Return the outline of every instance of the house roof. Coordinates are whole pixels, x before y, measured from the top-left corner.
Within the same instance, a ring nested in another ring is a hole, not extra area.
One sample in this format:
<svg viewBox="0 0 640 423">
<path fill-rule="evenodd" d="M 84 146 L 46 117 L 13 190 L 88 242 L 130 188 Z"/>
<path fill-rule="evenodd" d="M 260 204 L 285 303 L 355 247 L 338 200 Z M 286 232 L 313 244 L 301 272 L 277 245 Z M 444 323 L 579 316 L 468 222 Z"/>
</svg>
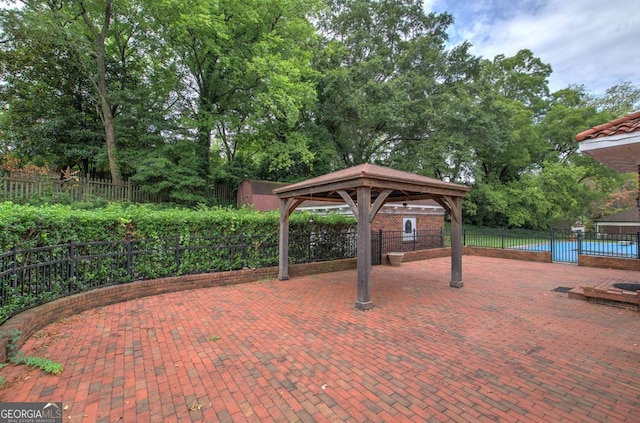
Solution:
<svg viewBox="0 0 640 423">
<path fill-rule="evenodd" d="M 579 142 L 584 140 L 623 134 L 640 131 L 640 110 L 631 114 L 591 128 L 576 135 L 576 140 Z"/>
<path fill-rule="evenodd" d="M 601 223 L 604 222 L 630 223 L 636 223 L 640 222 L 640 216 L 637 209 L 635 207 L 609 216 L 601 217 L 595 221 Z"/>
<path fill-rule="evenodd" d="M 593 127 L 576 135 L 576 139 L 579 144 L 579 151 L 589 156 L 611 168 L 623 173 L 638 171 L 638 164 L 640 164 L 640 110 L 621 118 L 613 120 L 607 123 Z"/>
</svg>

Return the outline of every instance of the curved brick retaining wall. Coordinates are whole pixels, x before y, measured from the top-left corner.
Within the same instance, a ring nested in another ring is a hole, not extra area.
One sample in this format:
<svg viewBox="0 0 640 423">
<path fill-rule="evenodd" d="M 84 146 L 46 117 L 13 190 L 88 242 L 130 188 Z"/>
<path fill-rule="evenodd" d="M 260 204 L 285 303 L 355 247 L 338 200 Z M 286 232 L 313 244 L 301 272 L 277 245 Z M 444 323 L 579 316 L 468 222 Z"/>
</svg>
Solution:
<svg viewBox="0 0 640 423">
<path fill-rule="evenodd" d="M 34 333 L 53 322 L 79 313 L 83 311 L 111 304 L 154 295 L 172 292 L 202 288 L 277 279 L 278 267 L 265 268 L 180 276 L 140 281 L 106 287 L 85 292 L 62 298 L 25 311 L 16 315 L 0 326 L 0 363 L 7 362 L 7 348 L 11 333 L 19 330 L 21 335 L 16 344 L 18 348 Z M 289 266 L 289 275 L 293 277 L 347 270 L 356 268 L 356 258 L 325 262 L 294 265 Z"/>
<path fill-rule="evenodd" d="M 90 309 L 143 297 L 165 293 L 209 287 L 277 279 L 278 267 L 180 276 L 134 282 L 97 289 L 62 298 L 26 311 L 16 315 L 0 326 L 0 364 L 7 361 L 7 348 L 11 333 L 16 330 L 22 334 L 16 346 L 21 347 L 25 340 L 42 328 L 55 321 Z M 539 252 L 471 247 L 463 247 L 463 254 L 539 262 L 552 262 L 551 252 Z M 294 265 L 289 266 L 289 275 L 293 277 L 356 269 L 357 265 L 355 258 L 334 261 Z M 580 255 L 579 266 L 604 267 L 628 270 L 640 270 L 640 260 L 621 259 Z M 404 261 L 414 261 L 451 256 L 450 248 L 446 247 L 404 253 Z M 385 254 L 382 263 L 389 264 Z"/>
</svg>

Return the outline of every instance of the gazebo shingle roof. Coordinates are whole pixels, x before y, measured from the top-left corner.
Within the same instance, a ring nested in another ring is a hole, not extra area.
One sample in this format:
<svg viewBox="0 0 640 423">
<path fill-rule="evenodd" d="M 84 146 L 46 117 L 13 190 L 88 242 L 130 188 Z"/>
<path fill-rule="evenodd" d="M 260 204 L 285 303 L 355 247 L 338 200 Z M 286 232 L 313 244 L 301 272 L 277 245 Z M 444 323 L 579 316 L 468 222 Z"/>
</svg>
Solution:
<svg viewBox="0 0 640 423">
<path fill-rule="evenodd" d="M 327 187 L 333 186 L 345 190 L 352 190 L 359 186 L 367 186 L 377 188 L 390 188 L 399 187 L 399 191 L 392 194 L 389 199 L 418 199 L 435 198 L 436 195 L 447 194 L 461 195 L 470 190 L 470 187 L 410 173 L 367 163 L 334 172 L 297 183 L 274 189 L 273 193 L 280 197 L 298 195 L 304 195 L 313 196 L 313 200 L 322 201 L 342 201 L 340 195 L 334 190 L 327 191 Z"/>
</svg>

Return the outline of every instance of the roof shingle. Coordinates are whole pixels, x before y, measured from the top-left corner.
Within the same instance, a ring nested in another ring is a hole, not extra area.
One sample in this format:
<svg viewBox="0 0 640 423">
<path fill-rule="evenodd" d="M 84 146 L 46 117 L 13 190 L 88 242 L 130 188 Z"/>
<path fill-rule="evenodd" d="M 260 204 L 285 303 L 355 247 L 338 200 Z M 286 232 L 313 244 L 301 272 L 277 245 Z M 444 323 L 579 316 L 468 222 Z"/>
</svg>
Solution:
<svg viewBox="0 0 640 423">
<path fill-rule="evenodd" d="M 636 222 L 634 223 L 640 222 L 639 212 L 637 208 L 633 208 L 611 215 L 603 217 L 595 220 L 598 222 L 623 222 L 627 223 Z"/>
<path fill-rule="evenodd" d="M 624 134 L 640 131 L 640 110 L 624 117 L 613 120 L 607 123 L 596 126 L 591 128 L 576 135 L 576 141 L 580 142 L 585 140 Z"/>
<path fill-rule="evenodd" d="M 366 163 L 313 178 L 284 187 L 274 189 L 274 194 L 290 191 L 297 189 L 329 184 L 335 182 L 368 178 L 375 180 L 381 180 L 405 182 L 418 183 L 433 186 L 451 188 L 463 191 L 469 191 L 470 187 L 465 186 L 411 173 Z"/>
</svg>

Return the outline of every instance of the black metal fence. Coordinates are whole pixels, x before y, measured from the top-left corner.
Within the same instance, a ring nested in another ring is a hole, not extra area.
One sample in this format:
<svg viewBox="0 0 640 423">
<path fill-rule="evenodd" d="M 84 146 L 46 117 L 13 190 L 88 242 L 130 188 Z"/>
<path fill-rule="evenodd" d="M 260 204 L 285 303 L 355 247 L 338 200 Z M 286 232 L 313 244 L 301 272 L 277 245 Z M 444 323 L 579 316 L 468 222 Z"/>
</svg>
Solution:
<svg viewBox="0 0 640 423">
<path fill-rule="evenodd" d="M 627 258 L 640 259 L 640 251 L 638 247 L 640 240 L 640 232 L 634 233 L 623 233 L 613 234 L 589 232 L 583 234 L 579 233 L 569 239 L 569 244 L 571 241 L 575 242 L 577 254 L 602 256 L 607 257 Z"/>
<path fill-rule="evenodd" d="M 590 232 L 579 232 L 566 228 L 554 228 L 548 231 L 509 230 L 503 229 L 480 229 L 475 228 L 463 230 L 463 245 L 491 248 L 513 249 L 531 251 L 551 251 L 552 261 L 561 262 L 577 263 L 579 254 L 623 258 L 633 258 L 640 259 L 640 252 L 638 248 L 640 240 L 640 233 L 621 233 L 617 234 Z"/>
<path fill-rule="evenodd" d="M 59 245 L 24 249 L 15 248 L 0 254 L 0 323 L 26 308 L 78 292 L 111 285 L 168 276 L 276 266 L 279 258 L 277 234 L 269 238 L 254 239 L 246 236 L 186 237 L 179 236 L 160 239 L 127 239 L 111 242 L 68 243 Z M 537 251 L 551 251 L 554 261 L 577 261 L 578 254 L 640 259 L 640 234 L 614 234 L 578 233 L 565 230 L 533 231 L 491 230 L 473 228 L 463 230 L 463 245 L 491 248 L 504 248 Z M 357 256 L 357 233 L 353 228 L 343 231 L 295 232 L 290 233 L 289 254 L 291 264 L 325 261 Z M 442 229 L 406 232 L 398 231 L 377 231 L 372 233 L 372 264 L 380 264 L 382 255 L 391 252 L 403 252 L 450 246 L 450 233 Z"/>
<path fill-rule="evenodd" d="M 14 248 L 0 255 L 0 323 L 17 313 L 29 307 L 79 292 L 106 286 L 159 277 L 276 266 L 279 259 L 277 234 L 270 238 L 253 239 L 242 235 L 209 237 L 171 237 L 160 239 L 127 239 L 111 242 L 68 243 L 59 245 L 24 249 Z M 291 264 L 324 261 L 356 256 L 355 231 L 339 232 L 291 233 L 290 260 Z"/>
<path fill-rule="evenodd" d="M 443 247 L 447 244 L 449 237 L 441 227 L 440 229 L 414 230 L 410 232 L 398 231 L 374 231 L 372 234 L 372 264 L 376 265 L 382 263 L 382 255 L 391 252 L 402 252 L 413 251 Z"/>
<path fill-rule="evenodd" d="M 345 231 L 336 231 L 324 230 L 304 233 L 290 234 L 289 251 L 290 261 L 293 263 L 306 263 L 356 257 L 357 253 L 357 233 L 354 227 Z M 278 262 L 278 251 L 276 251 L 276 265 Z"/>
<path fill-rule="evenodd" d="M 490 248 L 499 248 L 530 249 L 540 243 L 548 242 L 550 238 L 550 231 L 538 231 L 515 229 L 489 228 L 464 228 L 463 233 L 463 245 Z"/>
</svg>

